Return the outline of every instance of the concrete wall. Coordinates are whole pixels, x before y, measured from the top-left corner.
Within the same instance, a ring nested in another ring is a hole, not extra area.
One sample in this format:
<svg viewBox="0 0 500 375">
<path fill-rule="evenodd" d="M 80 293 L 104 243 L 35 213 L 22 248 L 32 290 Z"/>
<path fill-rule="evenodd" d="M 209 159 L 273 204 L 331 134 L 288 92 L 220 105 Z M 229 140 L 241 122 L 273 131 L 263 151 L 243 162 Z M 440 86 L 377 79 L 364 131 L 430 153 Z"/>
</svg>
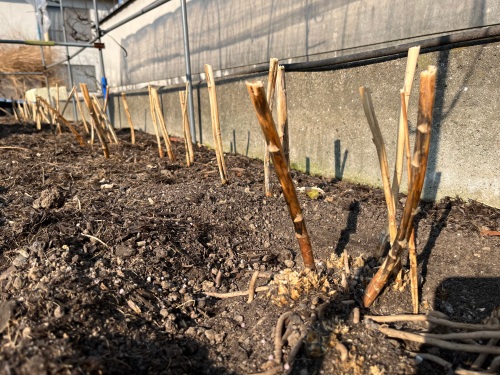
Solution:
<svg viewBox="0 0 500 375">
<path fill-rule="evenodd" d="M 399 59 L 350 69 L 319 72 L 294 72 L 286 74 L 288 99 L 292 167 L 313 173 L 381 187 L 380 173 L 375 149 L 359 98 L 358 89 L 361 85 L 371 86 L 375 108 L 387 147 L 389 165 L 393 166 L 398 110 L 398 91 L 403 81 L 406 59 Z M 498 70 L 500 43 L 422 54 L 419 59 L 419 72 L 430 64 L 438 65 L 438 81 L 430 158 L 424 194 L 426 199 L 438 199 L 444 196 L 457 196 L 478 200 L 492 206 L 500 207 L 500 178 L 497 164 L 500 159 L 500 128 L 498 114 L 499 109 L 497 89 L 500 85 L 500 76 L 491 72 Z M 245 80 L 266 79 L 265 75 L 217 80 L 218 101 L 224 148 L 226 152 L 234 152 L 261 159 L 263 152 L 262 136 L 245 85 Z M 209 146 L 213 145 L 207 88 L 205 83 L 198 83 L 194 90 L 198 139 Z M 170 134 L 182 136 L 180 107 L 177 88 L 161 89 L 163 108 Z M 152 131 L 146 92 L 140 90 L 127 94 L 136 127 L 146 131 Z M 409 118 L 414 130 L 418 97 L 418 77 L 416 77 L 409 107 Z M 128 127 L 121 103 L 115 98 L 112 106 L 115 123 L 118 127 Z"/>
<path fill-rule="evenodd" d="M 192 68 L 194 73 L 202 71 L 203 63 L 212 63 L 215 69 L 231 69 L 235 64 L 252 66 L 267 62 L 270 57 L 278 57 L 285 63 L 323 58 L 378 48 L 418 39 L 429 33 L 438 35 L 447 31 L 500 23 L 500 1 L 426 1 L 407 2 L 380 0 L 375 7 L 362 1 L 285 1 L 281 2 L 228 0 L 224 2 L 213 0 L 191 0 L 188 4 L 191 49 L 193 56 Z M 391 61 L 361 64 L 355 67 L 314 72 L 290 72 L 286 74 L 287 85 L 292 166 L 308 172 L 381 187 L 380 173 L 375 149 L 358 94 L 359 85 L 372 87 L 374 103 L 387 147 L 391 172 L 394 158 L 399 100 L 398 93 L 403 83 L 406 59 L 396 59 Z M 438 85 L 431 150 L 424 196 L 429 200 L 458 195 L 464 199 L 475 199 L 492 206 L 500 207 L 500 181 L 497 163 L 500 157 L 500 138 L 498 112 L 499 62 L 500 42 L 446 50 L 420 55 L 418 72 L 430 64 L 438 65 Z M 180 11 L 175 0 L 160 7 L 110 34 L 126 48 L 127 54 L 107 39 L 105 57 L 108 79 L 115 94 L 125 89 L 136 128 L 152 132 L 146 86 L 150 84 L 161 85 L 162 104 L 170 134 L 182 136 L 178 90 L 182 88 L 184 65 Z M 265 74 L 217 79 L 217 88 L 224 150 L 261 159 L 263 152 L 262 136 L 245 85 L 245 80 L 266 79 Z M 197 140 L 212 146 L 209 102 L 204 77 L 195 75 L 194 94 Z M 112 116 L 117 127 L 128 127 L 121 102 L 115 97 L 111 104 Z M 141 9 L 145 4 L 139 0 L 126 7 L 123 12 L 109 18 L 103 28 Z M 412 127 L 416 120 L 418 81 L 417 75 L 410 103 L 409 115 Z"/>
<path fill-rule="evenodd" d="M 257 0 L 192 0 L 187 2 L 189 30 L 193 73 L 203 73 L 203 64 L 210 63 L 216 71 L 242 66 L 249 66 L 267 63 L 272 56 L 285 62 L 310 61 L 395 45 L 433 35 L 445 34 L 457 30 L 500 23 L 500 2 L 496 0 L 420 0 L 412 1 L 390 0 L 365 1 L 359 0 L 287 0 L 279 1 Z M 127 89 L 139 88 L 150 82 L 161 84 L 175 83 L 177 78 L 185 75 L 181 12 L 179 8 L 180 1 L 169 2 L 113 31 L 109 34 L 125 49 L 126 53 L 110 38 L 103 39 L 106 43 L 105 57 L 108 79 L 112 86 Z M 150 1 L 136 0 L 115 16 L 111 16 L 102 23 L 103 30 L 148 5 Z"/>
</svg>

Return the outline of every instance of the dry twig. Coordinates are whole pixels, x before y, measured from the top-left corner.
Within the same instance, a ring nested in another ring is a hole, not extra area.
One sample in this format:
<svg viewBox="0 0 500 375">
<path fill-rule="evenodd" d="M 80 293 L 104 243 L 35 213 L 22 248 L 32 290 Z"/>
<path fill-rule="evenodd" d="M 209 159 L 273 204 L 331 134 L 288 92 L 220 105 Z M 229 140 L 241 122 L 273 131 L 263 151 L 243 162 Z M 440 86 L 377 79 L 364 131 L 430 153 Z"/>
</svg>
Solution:
<svg viewBox="0 0 500 375">
<path fill-rule="evenodd" d="M 491 331 L 500 330 L 500 324 L 473 324 L 467 323 L 455 322 L 442 318 L 436 317 L 429 315 L 416 315 L 404 314 L 402 315 L 379 316 L 369 315 L 365 315 L 364 318 L 372 320 L 379 323 L 386 323 L 402 321 L 417 322 L 429 322 L 440 325 L 458 329 L 462 329 L 482 331 Z"/>
<path fill-rule="evenodd" d="M 397 330 L 385 327 L 378 327 L 379 331 L 390 337 L 405 340 L 411 341 L 423 344 L 433 345 L 444 349 L 474 353 L 487 353 L 491 354 L 500 355 L 500 347 L 491 347 L 479 345 L 461 344 L 449 342 L 447 341 L 429 337 L 425 337 L 419 334 L 410 333 Z"/>
<path fill-rule="evenodd" d="M 249 294 L 249 293 L 248 289 L 244 291 L 238 291 L 226 293 L 208 292 L 203 292 L 205 295 L 221 299 L 230 298 L 241 296 L 245 296 Z M 255 288 L 255 292 L 260 292 L 269 290 L 269 286 L 261 286 Z"/>
<path fill-rule="evenodd" d="M 254 298 L 255 290 L 255 286 L 257 279 L 259 275 L 259 271 L 257 270 L 253 274 L 249 284 L 248 294 L 249 294 L 248 298 L 247 303 L 249 303 L 253 302 Z"/>
</svg>

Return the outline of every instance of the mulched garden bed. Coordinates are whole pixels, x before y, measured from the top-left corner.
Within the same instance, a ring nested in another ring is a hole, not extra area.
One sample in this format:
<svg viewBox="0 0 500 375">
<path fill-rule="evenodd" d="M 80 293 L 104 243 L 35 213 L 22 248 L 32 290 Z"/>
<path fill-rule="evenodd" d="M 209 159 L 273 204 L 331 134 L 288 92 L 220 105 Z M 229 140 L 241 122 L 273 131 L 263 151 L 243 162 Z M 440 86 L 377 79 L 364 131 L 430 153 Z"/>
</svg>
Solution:
<svg viewBox="0 0 500 375">
<path fill-rule="evenodd" d="M 283 360 L 285 364 L 294 343 L 303 338 L 294 362 L 284 370 L 294 374 L 445 374 L 448 370 L 430 362 L 415 360 L 409 352 L 427 352 L 442 357 L 455 367 L 468 368 L 476 356 L 388 338 L 362 317 L 368 314 L 377 315 L 408 313 L 412 311 L 409 286 L 406 281 L 399 289 L 392 282 L 369 310 L 361 306 L 364 288 L 378 265 L 377 246 L 387 220 L 382 190 L 291 171 L 297 187 L 318 187 L 325 192 L 314 200 L 305 193 L 298 193 L 318 265 L 317 285 L 305 285 L 294 295 L 277 298 L 276 288 L 257 293 L 253 302 L 247 303 L 247 296 L 220 298 L 206 296 L 205 291 L 222 293 L 247 290 L 254 270 L 260 270 L 257 286 L 265 286 L 284 273 L 300 279 L 303 268 L 290 217 L 276 180 L 273 197 L 264 197 L 262 162 L 238 155 L 226 154 L 230 183 L 221 186 L 214 152 L 202 146 L 195 147 L 195 164 L 186 168 L 182 141 L 172 142 L 178 162 L 158 158 L 154 135 L 136 133 L 137 144 L 130 145 L 128 131 L 118 131 L 120 145 L 110 145 L 111 159 L 105 160 L 98 144 L 94 148 L 78 146 L 71 133 L 55 135 L 48 125 L 38 132 L 32 124 L 0 124 L 0 349 L 0 374 L 241 374 L 265 372 L 275 358 L 275 328 L 280 315 L 287 313 L 288 340 L 283 344 Z M 435 203 L 423 203 L 417 221 L 417 250 L 422 287 L 420 312 L 441 311 L 454 321 L 480 323 L 500 305 L 500 237 L 485 235 L 486 231 L 500 229 L 500 211 L 475 202 L 449 198 Z M 342 275 L 345 271 L 342 254 L 349 255 L 350 274 Z M 418 327 L 406 322 L 390 324 L 397 329 Z M 360 323 L 356 322 L 354 308 L 360 310 Z"/>
</svg>

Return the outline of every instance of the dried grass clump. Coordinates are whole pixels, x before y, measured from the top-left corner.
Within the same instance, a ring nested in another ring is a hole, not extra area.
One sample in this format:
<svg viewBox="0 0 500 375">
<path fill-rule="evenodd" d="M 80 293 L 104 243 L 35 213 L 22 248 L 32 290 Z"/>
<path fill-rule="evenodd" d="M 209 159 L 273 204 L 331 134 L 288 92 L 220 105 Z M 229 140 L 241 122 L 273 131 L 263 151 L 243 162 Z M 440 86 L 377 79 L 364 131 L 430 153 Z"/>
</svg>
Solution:
<svg viewBox="0 0 500 375">
<path fill-rule="evenodd" d="M 0 45 L 0 72 L 5 73 L 34 72 L 44 72 L 42 61 L 41 50 L 40 46 L 14 45 Z M 29 89 L 44 86 L 45 80 L 44 75 L 0 75 L 0 96 L 7 97 L 21 98 L 26 90 Z M 59 60 L 61 56 L 60 52 L 52 48 L 44 47 L 45 60 L 47 65 Z M 54 84 L 50 69 L 47 76 L 51 79 L 51 84 Z"/>
</svg>

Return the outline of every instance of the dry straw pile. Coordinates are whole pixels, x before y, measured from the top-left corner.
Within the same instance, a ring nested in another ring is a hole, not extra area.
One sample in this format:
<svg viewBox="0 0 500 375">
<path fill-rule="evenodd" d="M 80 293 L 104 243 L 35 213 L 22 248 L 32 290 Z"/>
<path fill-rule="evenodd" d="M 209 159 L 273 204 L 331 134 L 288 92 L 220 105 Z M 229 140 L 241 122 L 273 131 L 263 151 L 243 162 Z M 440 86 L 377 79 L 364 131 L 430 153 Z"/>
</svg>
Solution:
<svg viewBox="0 0 500 375">
<path fill-rule="evenodd" d="M 14 45 L 0 44 L 0 72 L 5 73 L 36 72 L 44 72 L 42 61 L 41 50 L 40 46 Z M 2 75 L 0 77 L 0 96 L 8 98 L 21 98 L 26 90 L 33 88 L 45 86 L 45 79 L 44 75 Z M 47 66 L 53 62 L 58 61 L 61 57 L 60 52 L 52 48 L 44 47 L 44 53 Z M 53 73 L 49 69 L 48 74 L 51 84 L 55 84 Z"/>
</svg>

